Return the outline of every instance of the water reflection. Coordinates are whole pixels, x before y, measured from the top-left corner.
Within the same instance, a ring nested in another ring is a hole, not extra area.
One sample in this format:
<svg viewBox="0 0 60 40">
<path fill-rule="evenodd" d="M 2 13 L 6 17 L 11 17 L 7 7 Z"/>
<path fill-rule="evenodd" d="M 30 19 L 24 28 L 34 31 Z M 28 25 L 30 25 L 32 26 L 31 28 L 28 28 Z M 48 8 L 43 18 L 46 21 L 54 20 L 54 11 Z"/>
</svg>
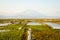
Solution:
<svg viewBox="0 0 60 40">
<path fill-rule="evenodd" d="M 28 22 L 27 25 L 41 25 L 41 23 L 37 22 Z"/>
<path fill-rule="evenodd" d="M 60 25 L 55 23 L 47 22 L 43 22 L 46 24 L 54 28 L 55 29 L 60 29 Z"/>
<path fill-rule="evenodd" d="M 10 23 L 0 23 L 0 26 L 6 26 L 12 24 Z"/>
</svg>

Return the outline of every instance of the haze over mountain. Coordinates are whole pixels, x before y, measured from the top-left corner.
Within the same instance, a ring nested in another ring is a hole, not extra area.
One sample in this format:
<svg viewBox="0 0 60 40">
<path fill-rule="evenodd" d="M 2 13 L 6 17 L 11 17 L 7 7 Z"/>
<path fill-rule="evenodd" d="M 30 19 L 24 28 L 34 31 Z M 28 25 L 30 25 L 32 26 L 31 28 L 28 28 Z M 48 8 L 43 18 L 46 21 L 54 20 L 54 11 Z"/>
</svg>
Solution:
<svg viewBox="0 0 60 40">
<path fill-rule="evenodd" d="M 0 0 L 0 18 L 60 18 L 60 0 Z"/>
<path fill-rule="evenodd" d="M 60 18 L 59 16 L 52 16 L 44 15 L 41 13 L 34 10 L 26 10 L 26 11 L 14 14 L 10 15 L 0 15 L 0 18 L 13 18 L 26 19 L 35 19 L 48 18 Z"/>
</svg>

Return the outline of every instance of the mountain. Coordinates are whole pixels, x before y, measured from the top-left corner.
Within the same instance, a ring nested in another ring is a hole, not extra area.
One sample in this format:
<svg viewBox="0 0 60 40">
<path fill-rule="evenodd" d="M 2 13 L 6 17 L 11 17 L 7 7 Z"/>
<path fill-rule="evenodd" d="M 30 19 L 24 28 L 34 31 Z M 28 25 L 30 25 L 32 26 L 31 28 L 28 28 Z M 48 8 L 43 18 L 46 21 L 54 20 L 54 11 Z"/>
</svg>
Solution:
<svg viewBox="0 0 60 40">
<path fill-rule="evenodd" d="M 27 19 L 34 19 L 47 18 L 60 18 L 60 17 L 56 16 L 52 16 L 44 15 L 42 13 L 32 10 L 26 10 L 26 11 L 14 14 L 15 15 L 10 14 L 12 15 L 0 15 L 0 18 L 14 18 Z"/>
<path fill-rule="evenodd" d="M 27 19 L 32 18 L 46 18 L 46 16 L 41 13 L 38 12 L 33 10 L 26 10 L 26 11 L 19 13 L 16 14 L 17 17 L 24 18 L 29 18 Z"/>
</svg>

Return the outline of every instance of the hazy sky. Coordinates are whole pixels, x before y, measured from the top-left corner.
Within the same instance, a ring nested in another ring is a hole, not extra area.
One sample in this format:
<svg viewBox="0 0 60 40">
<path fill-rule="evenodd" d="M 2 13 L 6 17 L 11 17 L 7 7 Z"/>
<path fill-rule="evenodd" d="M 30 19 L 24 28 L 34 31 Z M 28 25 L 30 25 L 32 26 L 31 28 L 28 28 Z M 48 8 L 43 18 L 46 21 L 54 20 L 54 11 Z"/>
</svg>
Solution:
<svg viewBox="0 0 60 40">
<path fill-rule="evenodd" d="M 29 9 L 30 10 L 34 10 L 39 12 L 45 15 L 52 16 L 59 16 L 60 18 L 60 0 L 0 0 L 0 15 L 15 15 L 16 13 L 20 13 L 21 15 L 20 11 L 21 12 L 25 11 Z M 38 15 L 37 14 L 37 16 L 38 16 Z"/>
</svg>

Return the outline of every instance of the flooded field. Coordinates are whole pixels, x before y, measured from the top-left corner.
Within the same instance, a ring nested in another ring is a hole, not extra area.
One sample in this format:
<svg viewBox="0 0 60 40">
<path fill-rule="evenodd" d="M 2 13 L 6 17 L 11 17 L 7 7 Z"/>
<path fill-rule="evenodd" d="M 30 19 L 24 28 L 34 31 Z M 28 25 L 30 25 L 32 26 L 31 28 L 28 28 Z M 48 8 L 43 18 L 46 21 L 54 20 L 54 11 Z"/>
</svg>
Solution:
<svg viewBox="0 0 60 40">
<path fill-rule="evenodd" d="M 39 22 L 28 22 L 27 25 L 43 25 Z"/>
<path fill-rule="evenodd" d="M 0 26 L 7 26 L 11 24 L 12 23 L 0 23 Z"/>
<path fill-rule="evenodd" d="M 53 23 L 49 22 L 43 22 L 46 24 L 50 26 L 54 29 L 60 29 L 60 24 Z"/>
</svg>

